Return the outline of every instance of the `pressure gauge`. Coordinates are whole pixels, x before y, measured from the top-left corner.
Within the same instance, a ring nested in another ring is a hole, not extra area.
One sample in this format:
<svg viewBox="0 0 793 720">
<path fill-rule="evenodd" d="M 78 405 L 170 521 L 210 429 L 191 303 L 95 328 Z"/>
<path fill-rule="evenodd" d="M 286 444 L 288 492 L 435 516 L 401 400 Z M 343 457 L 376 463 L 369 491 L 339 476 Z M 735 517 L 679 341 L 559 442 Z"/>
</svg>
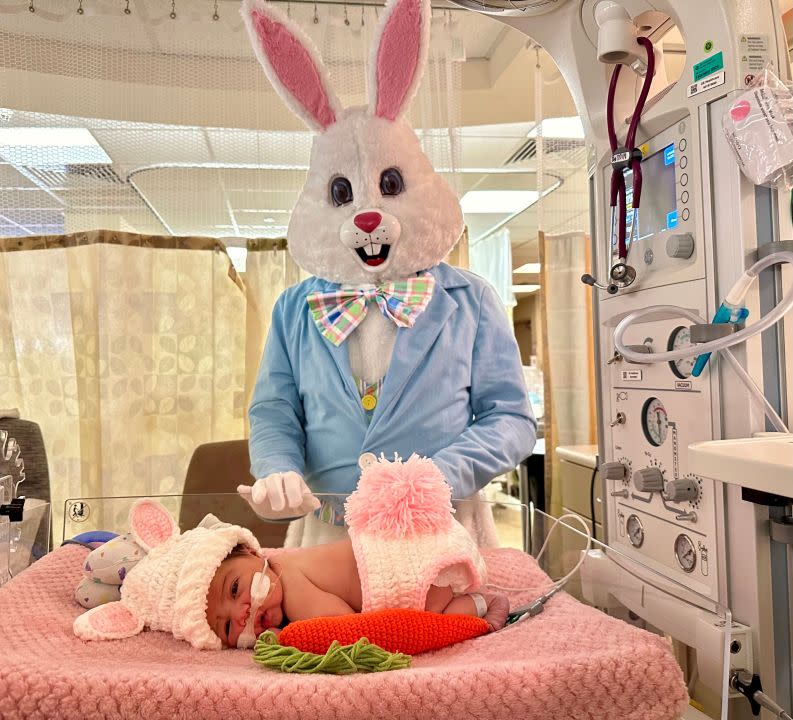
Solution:
<svg viewBox="0 0 793 720">
<path fill-rule="evenodd" d="M 674 544 L 675 556 L 680 566 L 685 572 L 689 573 L 693 571 L 696 565 L 696 550 L 692 541 L 686 534 L 679 534 L 676 539 Z"/>
<path fill-rule="evenodd" d="M 642 427 L 646 438 L 650 444 L 657 447 L 662 445 L 666 439 L 668 430 L 668 420 L 667 413 L 659 398 L 651 397 L 644 404 L 642 412 Z"/>
<path fill-rule="evenodd" d="M 638 516 L 632 513 L 627 519 L 626 523 L 626 527 L 629 539 L 632 545 L 637 548 L 641 547 L 644 541 L 644 530 L 641 522 Z"/>
<path fill-rule="evenodd" d="M 690 332 L 688 326 L 679 326 L 673 330 L 668 339 L 667 346 L 668 351 L 678 350 L 691 345 Z M 693 367 L 696 360 L 696 356 L 691 356 L 675 361 L 669 361 L 669 365 L 674 375 L 681 379 L 685 379 L 691 376 Z"/>
</svg>

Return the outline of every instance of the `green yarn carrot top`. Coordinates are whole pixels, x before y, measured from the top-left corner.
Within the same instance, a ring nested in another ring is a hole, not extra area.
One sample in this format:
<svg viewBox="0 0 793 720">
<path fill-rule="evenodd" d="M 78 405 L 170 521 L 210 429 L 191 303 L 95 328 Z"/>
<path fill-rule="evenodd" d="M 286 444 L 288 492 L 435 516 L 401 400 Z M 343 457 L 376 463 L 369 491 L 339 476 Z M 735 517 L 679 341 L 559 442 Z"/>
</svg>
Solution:
<svg viewBox="0 0 793 720">
<path fill-rule="evenodd" d="M 348 674 L 359 672 L 378 672 L 408 668 L 412 658 L 406 654 L 389 652 L 371 643 L 363 637 L 351 645 L 342 646 L 338 641 L 333 641 L 324 655 L 301 651 L 297 648 L 280 645 L 274 632 L 268 631 L 260 636 L 254 648 L 254 661 L 262 666 L 284 672 L 307 674 L 313 673 Z"/>
</svg>

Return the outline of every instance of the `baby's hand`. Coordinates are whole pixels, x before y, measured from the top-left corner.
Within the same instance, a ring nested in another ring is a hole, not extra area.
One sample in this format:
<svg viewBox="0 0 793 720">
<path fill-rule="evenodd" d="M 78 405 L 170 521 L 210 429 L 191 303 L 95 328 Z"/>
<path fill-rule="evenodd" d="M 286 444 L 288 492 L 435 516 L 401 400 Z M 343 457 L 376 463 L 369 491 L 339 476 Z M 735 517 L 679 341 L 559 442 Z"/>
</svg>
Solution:
<svg viewBox="0 0 793 720">
<path fill-rule="evenodd" d="M 240 485 L 237 489 L 238 493 L 245 499 L 259 516 L 265 519 L 280 519 L 300 517 L 319 508 L 320 502 L 312 493 L 301 476 L 294 472 L 274 473 L 262 479 L 258 479 L 253 486 Z"/>
<path fill-rule="evenodd" d="M 491 631 L 497 631 L 504 627 L 509 611 L 509 601 L 506 595 L 502 594 L 485 595 L 485 600 L 487 603 L 487 612 L 484 617 L 490 626 Z"/>
</svg>

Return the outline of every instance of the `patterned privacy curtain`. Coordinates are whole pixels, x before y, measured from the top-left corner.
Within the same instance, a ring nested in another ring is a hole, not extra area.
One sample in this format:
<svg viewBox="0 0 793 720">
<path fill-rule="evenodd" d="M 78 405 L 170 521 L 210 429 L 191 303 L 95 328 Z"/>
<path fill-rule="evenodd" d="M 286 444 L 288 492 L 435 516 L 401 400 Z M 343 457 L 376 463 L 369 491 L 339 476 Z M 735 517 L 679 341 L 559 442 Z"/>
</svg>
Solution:
<svg viewBox="0 0 793 720">
<path fill-rule="evenodd" d="M 244 437 L 245 389 L 246 296 L 221 243 L 209 238 L 166 238 L 102 231 L 70 235 L 0 239 L 0 395 L 3 407 L 19 407 L 22 416 L 41 425 L 49 461 L 54 515 L 53 528 L 58 534 L 64 498 L 133 494 L 180 493 L 191 454 L 200 443 Z"/>
<path fill-rule="evenodd" d="M 557 516 L 562 512 L 561 487 L 552 480 L 558 476 L 558 459 L 554 450 L 557 446 L 594 444 L 596 440 L 595 389 L 592 322 L 591 289 L 580 282 L 581 275 L 591 271 L 589 236 L 578 231 L 559 235 L 547 235 L 541 232 L 539 236 L 541 267 L 541 313 L 543 320 L 546 455 L 545 460 L 546 501 L 550 501 L 550 513 Z"/>
<path fill-rule="evenodd" d="M 285 240 L 248 240 L 245 280 L 247 303 L 245 346 L 245 389 L 246 409 L 253 391 L 274 305 L 278 297 L 284 289 L 308 277 L 308 274 L 296 265 L 287 250 Z M 245 418 L 247 437 L 247 412 Z"/>
</svg>

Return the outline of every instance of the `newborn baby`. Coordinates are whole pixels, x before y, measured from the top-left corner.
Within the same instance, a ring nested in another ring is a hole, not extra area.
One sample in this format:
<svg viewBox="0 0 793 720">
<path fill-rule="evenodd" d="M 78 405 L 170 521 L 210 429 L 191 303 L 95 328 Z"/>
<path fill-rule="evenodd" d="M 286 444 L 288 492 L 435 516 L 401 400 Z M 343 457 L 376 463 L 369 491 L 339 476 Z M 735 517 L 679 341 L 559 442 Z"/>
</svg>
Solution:
<svg viewBox="0 0 793 720">
<path fill-rule="evenodd" d="M 363 602 L 361 582 L 351 540 L 346 539 L 331 544 L 272 554 L 262 568 L 262 559 L 256 551 L 243 545 L 235 547 L 218 569 L 211 581 L 207 598 L 207 622 L 226 647 L 244 647 L 266 630 L 272 630 L 277 634 L 288 622 L 326 616 L 343 615 L 362 611 Z M 424 609 L 436 613 L 470 615 L 484 617 L 494 631 L 503 627 L 510 606 L 505 595 L 470 593 L 455 595 L 449 586 L 431 585 L 427 591 Z M 263 601 L 256 607 L 251 597 L 255 595 L 254 576 L 261 571 L 263 575 Z M 252 633 L 244 636 L 246 625 L 250 626 Z"/>
<path fill-rule="evenodd" d="M 197 527 L 182 534 L 164 506 L 150 499 L 136 502 L 130 513 L 130 533 L 91 552 L 83 565 L 91 583 L 108 578 L 120 583 L 119 600 L 98 606 L 75 618 L 74 633 L 85 640 L 120 639 L 138 634 L 144 627 L 166 631 L 200 649 L 253 646 L 259 634 L 292 621 L 394 608 L 483 616 L 494 630 L 504 626 L 509 606 L 505 596 L 479 594 L 486 585 L 486 566 L 472 537 L 453 516 L 450 489 L 437 467 L 429 459 L 413 456 L 405 462 L 381 460 L 363 469 L 356 491 L 348 497 L 345 508 L 349 539 L 305 549 L 264 551 L 251 531 L 208 515 Z M 90 600 L 80 583 L 78 603 Z M 120 559 L 110 550 L 113 542 L 123 551 Z M 115 570 L 117 562 L 123 562 L 123 573 Z M 128 563 L 130 550 L 139 559 Z"/>
</svg>

